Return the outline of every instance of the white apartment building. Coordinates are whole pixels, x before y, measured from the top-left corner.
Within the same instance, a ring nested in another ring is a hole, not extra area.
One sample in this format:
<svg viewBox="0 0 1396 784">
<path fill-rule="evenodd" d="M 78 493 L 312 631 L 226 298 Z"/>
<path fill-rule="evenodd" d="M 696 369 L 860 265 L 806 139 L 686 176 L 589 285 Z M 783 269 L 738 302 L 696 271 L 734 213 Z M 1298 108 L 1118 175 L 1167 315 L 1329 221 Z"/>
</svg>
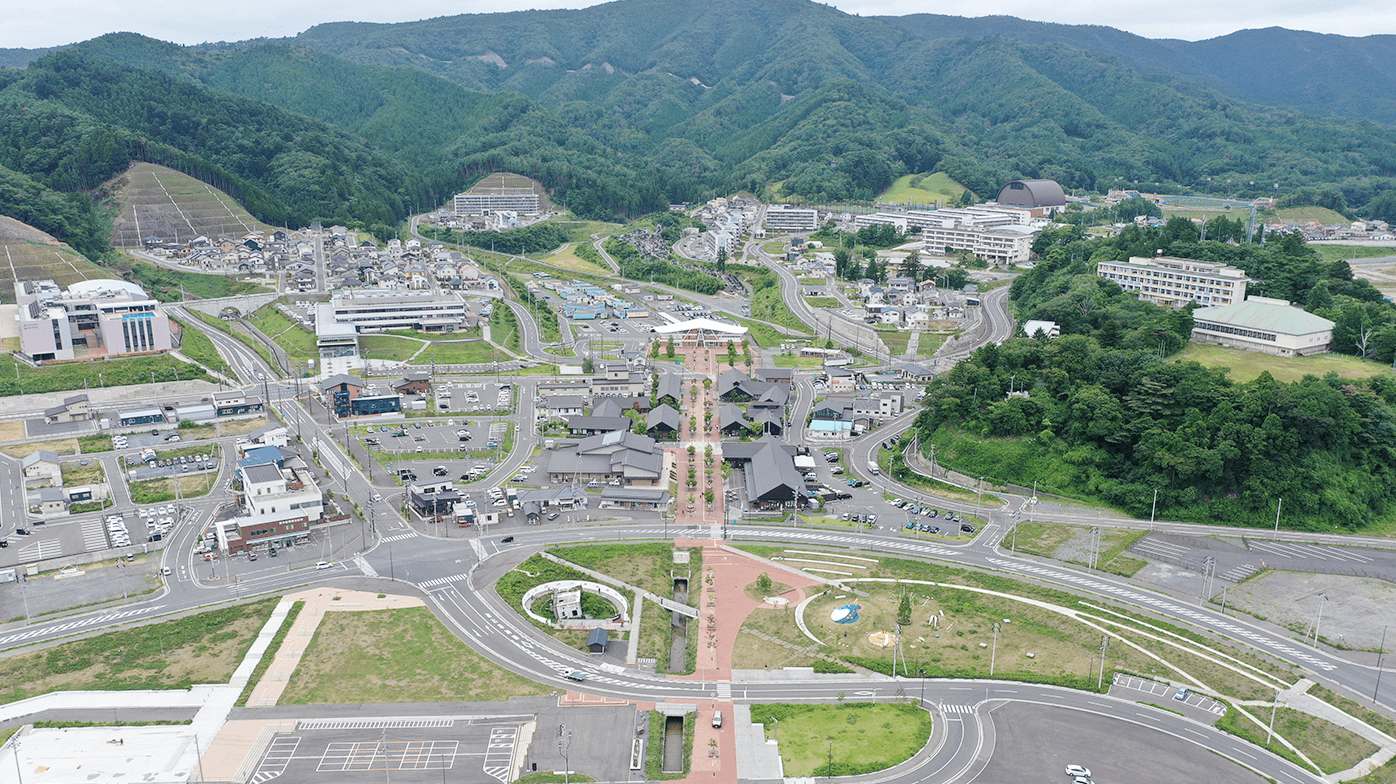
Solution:
<svg viewBox="0 0 1396 784">
<path fill-rule="evenodd" d="M 777 233 L 804 231 L 813 232 L 818 228 L 818 212 L 814 209 L 791 207 L 787 205 L 772 205 L 765 210 L 764 226 L 767 231 Z"/>
<path fill-rule="evenodd" d="M 1238 304 L 1246 299 L 1246 287 L 1249 280 L 1242 269 L 1219 263 L 1159 256 L 1154 258 L 1132 257 L 1126 262 L 1100 262 L 1097 266 L 1098 276 L 1114 281 L 1125 290 L 1137 292 L 1139 298 L 1153 303 L 1178 308 L 1193 300 L 1205 306 L 1221 306 Z"/>
<path fill-rule="evenodd" d="M 454 214 L 458 217 L 468 216 L 489 215 L 504 211 L 520 214 L 538 214 L 541 210 L 539 195 L 530 189 L 505 189 L 494 193 L 461 193 L 454 196 Z"/>
<path fill-rule="evenodd" d="M 270 462 L 238 466 L 237 473 L 243 484 L 237 516 L 221 522 L 218 527 L 219 546 L 226 552 L 236 553 L 289 542 L 301 536 L 324 517 L 323 497 L 309 471 Z"/>
<path fill-rule="evenodd" d="M 1039 229 L 1024 225 L 1006 225 L 995 228 L 980 228 L 958 224 L 927 226 L 922 228 L 921 235 L 925 252 L 935 255 L 942 255 L 948 252 L 965 251 L 985 260 L 1006 264 L 1012 264 L 1027 261 L 1030 257 L 1032 245 Z"/>
</svg>

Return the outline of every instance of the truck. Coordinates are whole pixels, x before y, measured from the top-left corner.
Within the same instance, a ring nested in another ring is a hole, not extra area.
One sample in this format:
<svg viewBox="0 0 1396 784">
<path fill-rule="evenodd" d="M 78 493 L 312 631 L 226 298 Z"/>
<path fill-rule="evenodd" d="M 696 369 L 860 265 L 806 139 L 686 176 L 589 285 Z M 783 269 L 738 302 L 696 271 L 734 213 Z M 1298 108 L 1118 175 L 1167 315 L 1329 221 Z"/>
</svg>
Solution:
<svg viewBox="0 0 1396 784">
<path fill-rule="evenodd" d="M 880 474 L 880 468 L 877 462 L 873 460 L 869 460 L 867 463 L 867 467 L 869 474 L 875 476 Z"/>
</svg>

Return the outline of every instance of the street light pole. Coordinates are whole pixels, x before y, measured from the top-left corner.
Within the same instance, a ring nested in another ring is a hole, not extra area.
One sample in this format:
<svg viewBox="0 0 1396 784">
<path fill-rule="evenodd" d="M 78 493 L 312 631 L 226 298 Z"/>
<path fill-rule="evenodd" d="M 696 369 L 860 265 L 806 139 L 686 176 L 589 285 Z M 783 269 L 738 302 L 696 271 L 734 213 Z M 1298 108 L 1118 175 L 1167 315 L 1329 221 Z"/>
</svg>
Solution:
<svg viewBox="0 0 1396 784">
<path fill-rule="evenodd" d="M 1375 705 L 1377 702 L 1382 672 L 1382 661 L 1384 654 L 1384 647 L 1388 626 L 1384 626 L 1382 640 L 1379 650 L 1379 656 L 1377 664 L 1377 671 L 1376 684 L 1374 688 L 1373 699 Z"/>
<path fill-rule="evenodd" d="M 1153 495 L 1153 502 L 1151 507 L 1150 530 L 1154 530 L 1158 489 L 1155 487 Z"/>
</svg>

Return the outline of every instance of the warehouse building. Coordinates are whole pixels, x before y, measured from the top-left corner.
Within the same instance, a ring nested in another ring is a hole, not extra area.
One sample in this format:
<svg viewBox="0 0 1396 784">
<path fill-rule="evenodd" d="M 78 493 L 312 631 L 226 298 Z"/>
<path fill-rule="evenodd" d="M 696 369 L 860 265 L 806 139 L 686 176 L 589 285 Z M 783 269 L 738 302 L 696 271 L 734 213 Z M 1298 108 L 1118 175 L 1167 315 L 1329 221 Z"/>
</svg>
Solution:
<svg viewBox="0 0 1396 784">
<path fill-rule="evenodd" d="M 1261 297 L 1252 297 L 1243 302 L 1230 305 L 1197 309 L 1193 312 L 1194 326 L 1191 338 L 1193 342 L 1208 343 L 1285 356 L 1305 356 L 1327 353 L 1332 343 L 1334 322 L 1304 311 L 1284 300 Z"/>
</svg>

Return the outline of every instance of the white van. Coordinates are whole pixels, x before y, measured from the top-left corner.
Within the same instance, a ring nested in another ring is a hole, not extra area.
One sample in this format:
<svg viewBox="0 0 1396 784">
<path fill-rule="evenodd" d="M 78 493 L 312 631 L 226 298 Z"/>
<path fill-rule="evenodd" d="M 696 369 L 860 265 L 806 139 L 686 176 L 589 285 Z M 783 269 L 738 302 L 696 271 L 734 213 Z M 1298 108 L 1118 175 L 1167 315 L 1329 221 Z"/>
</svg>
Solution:
<svg viewBox="0 0 1396 784">
<path fill-rule="evenodd" d="M 713 715 L 712 724 L 713 727 L 719 729 L 722 727 L 722 715 L 721 711 L 715 711 Z"/>
</svg>

